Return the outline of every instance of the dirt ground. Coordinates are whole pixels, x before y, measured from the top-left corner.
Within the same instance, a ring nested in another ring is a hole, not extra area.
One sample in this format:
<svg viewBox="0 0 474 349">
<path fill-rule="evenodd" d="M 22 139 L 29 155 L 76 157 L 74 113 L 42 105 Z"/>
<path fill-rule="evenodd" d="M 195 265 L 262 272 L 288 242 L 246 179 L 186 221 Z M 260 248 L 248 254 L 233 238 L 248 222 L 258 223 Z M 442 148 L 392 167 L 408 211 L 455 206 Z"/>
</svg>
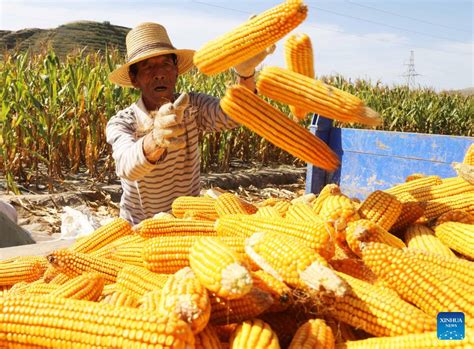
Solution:
<svg viewBox="0 0 474 349">
<path fill-rule="evenodd" d="M 88 216 L 95 228 L 101 225 L 110 219 L 119 216 L 119 203 L 121 192 L 120 184 L 117 180 L 113 183 L 96 183 L 84 176 L 78 176 L 64 181 L 61 186 L 57 187 L 54 193 L 30 191 L 21 195 L 8 195 L 0 190 L 1 197 L 14 205 L 18 212 L 19 224 L 31 233 L 35 241 L 46 241 L 59 239 L 61 235 L 61 225 L 65 207 L 70 207 Z M 235 169 L 229 173 L 210 173 L 201 175 L 202 193 L 211 188 L 219 188 L 231 192 L 248 201 L 256 203 L 265 199 L 272 197 L 292 199 L 305 193 L 305 174 L 306 168 L 299 168 L 291 166 L 273 167 L 243 168 Z"/>
</svg>

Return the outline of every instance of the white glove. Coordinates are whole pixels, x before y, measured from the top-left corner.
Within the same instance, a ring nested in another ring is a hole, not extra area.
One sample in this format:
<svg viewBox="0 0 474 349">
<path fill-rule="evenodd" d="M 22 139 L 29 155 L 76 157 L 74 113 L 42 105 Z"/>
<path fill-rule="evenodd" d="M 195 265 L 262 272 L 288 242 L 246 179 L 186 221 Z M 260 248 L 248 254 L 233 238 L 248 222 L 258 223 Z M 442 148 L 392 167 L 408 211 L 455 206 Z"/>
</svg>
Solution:
<svg viewBox="0 0 474 349">
<path fill-rule="evenodd" d="M 152 135 L 156 145 L 161 148 L 165 148 L 169 150 L 181 149 L 186 146 L 186 142 L 185 129 L 182 123 L 184 111 L 189 103 L 189 98 L 188 94 L 184 93 L 173 103 L 169 103 L 162 105 L 158 111 L 152 113 L 154 120 L 153 134 Z"/>
<path fill-rule="evenodd" d="M 256 55 L 241 63 L 237 64 L 234 68 L 235 72 L 240 76 L 244 77 L 248 77 L 253 76 L 256 67 L 265 59 L 267 55 L 271 54 L 275 51 L 276 45 L 273 44 L 262 51 Z"/>
</svg>

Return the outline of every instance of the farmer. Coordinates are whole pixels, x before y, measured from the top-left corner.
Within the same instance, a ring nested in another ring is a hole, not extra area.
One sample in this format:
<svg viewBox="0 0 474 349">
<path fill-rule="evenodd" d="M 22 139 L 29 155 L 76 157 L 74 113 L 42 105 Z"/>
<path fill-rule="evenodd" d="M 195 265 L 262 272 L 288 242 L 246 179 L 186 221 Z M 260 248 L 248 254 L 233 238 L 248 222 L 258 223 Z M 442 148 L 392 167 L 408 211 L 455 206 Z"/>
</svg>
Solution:
<svg viewBox="0 0 474 349">
<path fill-rule="evenodd" d="M 130 31 L 126 36 L 127 62 L 109 75 L 110 82 L 126 87 L 134 87 L 141 91 L 140 100 L 110 118 L 106 130 L 107 142 L 111 145 L 117 173 L 120 178 L 123 191 L 120 206 L 120 216 L 135 224 L 160 212 L 170 211 L 173 200 L 179 196 L 200 194 L 200 167 L 198 137 L 200 131 L 219 131 L 235 127 L 237 123 L 224 114 L 219 105 L 219 99 L 202 93 L 192 92 L 185 94 L 176 93 L 175 88 L 178 76 L 190 70 L 193 66 L 193 50 L 177 49 L 172 45 L 165 28 L 157 23 L 142 23 Z M 274 51 L 274 46 L 234 67 L 238 83 L 254 91 L 255 87 L 254 75 L 256 66 L 270 53 Z"/>
<path fill-rule="evenodd" d="M 35 242 L 27 231 L 20 227 L 17 223 L 17 214 L 16 210 L 12 205 L 5 201 L 0 199 L 0 248 L 16 246 L 21 245 L 34 244 Z"/>
</svg>

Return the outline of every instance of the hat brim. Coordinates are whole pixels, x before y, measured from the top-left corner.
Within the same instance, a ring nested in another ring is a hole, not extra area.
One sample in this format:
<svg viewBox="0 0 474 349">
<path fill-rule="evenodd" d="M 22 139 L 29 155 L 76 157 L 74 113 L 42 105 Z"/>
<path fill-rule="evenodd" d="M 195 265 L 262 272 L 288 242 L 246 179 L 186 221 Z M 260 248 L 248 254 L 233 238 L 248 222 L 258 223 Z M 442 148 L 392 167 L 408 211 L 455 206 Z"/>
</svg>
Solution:
<svg viewBox="0 0 474 349">
<path fill-rule="evenodd" d="M 108 77 L 110 81 L 121 86 L 126 87 L 133 87 L 132 83 L 129 76 L 129 67 L 134 64 L 147 59 L 158 56 L 169 54 L 175 54 L 177 57 L 178 74 L 180 75 L 185 73 L 191 69 L 194 65 L 193 62 L 193 58 L 195 51 L 187 49 L 171 49 L 167 50 L 162 50 L 147 54 L 148 55 L 141 56 L 121 66 L 110 73 Z"/>
</svg>

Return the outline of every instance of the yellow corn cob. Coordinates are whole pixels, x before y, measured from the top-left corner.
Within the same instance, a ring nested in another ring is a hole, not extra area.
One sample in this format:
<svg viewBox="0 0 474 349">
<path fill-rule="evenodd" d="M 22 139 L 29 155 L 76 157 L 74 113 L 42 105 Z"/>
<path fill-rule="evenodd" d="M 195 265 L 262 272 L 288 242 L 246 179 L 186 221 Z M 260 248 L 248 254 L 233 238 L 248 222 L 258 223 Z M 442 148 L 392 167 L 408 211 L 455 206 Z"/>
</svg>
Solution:
<svg viewBox="0 0 474 349">
<path fill-rule="evenodd" d="M 279 312 L 284 310 L 288 308 L 293 302 L 292 290 L 283 282 L 277 279 L 270 274 L 262 270 L 255 271 L 251 273 L 252 277 L 254 286 L 264 291 L 269 293 L 273 298 L 273 303 L 271 307 L 266 311 L 270 312 Z"/>
<path fill-rule="evenodd" d="M 143 237 L 148 238 L 167 235 L 176 235 L 188 236 L 192 235 L 203 236 L 215 236 L 216 234 L 214 227 L 214 222 L 208 221 L 197 221 L 182 219 L 152 219 L 147 219 L 141 222 L 138 234 Z"/>
<path fill-rule="evenodd" d="M 84 273 L 79 276 L 70 280 L 64 284 L 59 286 L 53 291 L 49 294 L 52 296 L 91 301 L 97 301 L 102 293 L 104 285 L 104 279 L 100 274 L 96 273 Z"/>
<path fill-rule="evenodd" d="M 327 144 L 300 125 L 291 120 L 284 114 L 259 97 L 247 88 L 239 85 L 236 85 L 227 89 L 225 97 L 221 99 L 220 104 L 225 113 L 234 120 L 244 125 L 276 146 L 284 150 L 306 162 L 327 170 L 335 170 L 339 165 L 339 160 L 336 154 L 329 148 Z"/>
<path fill-rule="evenodd" d="M 223 348 L 220 341 L 216 331 L 215 327 L 209 324 L 208 324 L 205 329 L 196 335 L 195 336 L 195 349 L 221 349 Z"/>
<path fill-rule="evenodd" d="M 43 257 L 19 257 L 5 262 L 0 264 L 0 286 L 11 286 L 19 282 L 31 282 L 37 280 L 42 277 L 47 267 L 47 260 Z"/>
<path fill-rule="evenodd" d="M 280 67 L 266 67 L 260 72 L 257 84 L 257 88 L 260 93 L 272 99 L 309 111 L 317 113 L 329 118 L 344 122 L 353 122 L 375 126 L 379 125 L 381 121 L 379 114 L 365 105 L 358 97 L 317 80 Z"/>
<path fill-rule="evenodd" d="M 474 214 L 474 192 L 459 194 L 443 198 L 427 201 L 426 210 L 425 208 L 424 216 L 429 219 L 433 219 L 438 217 L 443 214 L 452 210 L 463 210 L 470 214 Z"/>
<path fill-rule="evenodd" d="M 79 347 L 114 348 L 128 348 L 145 346 L 149 348 L 191 348 L 194 344 L 194 337 L 188 325 L 184 322 L 173 318 L 159 317 L 154 314 L 129 308 L 126 312 L 119 308 L 105 307 L 98 303 L 48 296 L 37 296 L 29 298 L 11 297 L 0 300 L 0 346 L 16 347 L 21 344 L 29 347 L 54 348 L 74 348 Z"/>
<path fill-rule="evenodd" d="M 384 191 L 393 195 L 402 200 L 402 202 L 407 201 L 407 199 L 410 199 L 410 194 L 411 192 L 420 190 L 424 187 L 428 187 L 441 184 L 443 182 L 439 176 L 428 176 L 400 184 L 386 190 Z"/>
<path fill-rule="evenodd" d="M 412 333 L 419 333 L 436 329 L 436 318 L 427 315 L 414 306 L 403 300 L 394 294 L 374 285 L 342 273 L 337 273 L 343 280 L 350 285 L 350 289 L 344 297 L 337 298 L 332 304 L 329 299 L 327 305 L 322 307 L 327 314 L 338 320 L 346 323 L 356 328 L 360 328 L 369 333 L 376 336 L 395 336 Z"/>
<path fill-rule="evenodd" d="M 409 199 L 420 201 L 425 201 L 437 199 L 440 199 L 459 194 L 471 192 L 474 192 L 474 186 L 467 181 L 461 178 L 457 177 L 442 179 L 442 183 L 438 184 L 421 187 L 417 189 L 411 190 L 407 195 Z"/>
<path fill-rule="evenodd" d="M 324 320 L 320 319 L 316 319 L 308 321 L 299 327 L 288 349 L 312 348 L 331 349 L 335 349 L 335 341 L 333 333 L 331 328 L 326 324 Z"/>
<path fill-rule="evenodd" d="M 312 290 L 316 292 L 323 291 L 336 294 L 338 296 L 343 295 L 345 291 L 345 286 L 330 268 L 325 259 L 303 244 L 296 239 L 276 233 L 254 233 L 246 242 L 245 249 L 248 255 L 265 271 L 277 279 L 284 282 L 292 287 Z"/>
<path fill-rule="evenodd" d="M 234 299 L 227 299 L 210 294 L 211 306 L 211 314 L 210 323 L 214 325 L 221 325 L 233 323 L 238 323 L 258 316 L 267 310 L 273 304 L 273 299 L 270 294 L 254 287 L 247 294 L 240 298 Z"/>
<path fill-rule="evenodd" d="M 409 182 L 414 180 L 426 177 L 426 175 L 421 173 L 414 173 L 412 174 L 407 176 L 405 180 L 405 182 Z"/>
<path fill-rule="evenodd" d="M 474 143 L 472 144 L 471 144 L 465 154 L 463 161 L 463 163 L 469 165 L 474 166 Z"/>
<path fill-rule="evenodd" d="M 382 191 L 378 190 L 372 193 L 363 201 L 358 210 L 358 212 L 361 218 L 365 218 L 375 223 L 386 230 L 389 230 L 397 220 L 402 210 L 402 203 L 392 195 Z"/>
<path fill-rule="evenodd" d="M 60 271 L 52 266 L 53 265 L 48 265 L 43 275 L 42 279 L 47 283 L 48 283 L 52 280 L 59 274 L 60 274 Z"/>
<path fill-rule="evenodd" d="M 9 286 L 0 286 L 0 298 L 3 297 L 5 297 L 10 289 L 11 289 L 11 286 L 7 285 Z"/>
<path fill-rule="evenodd" d="M 381 243 L 368 243 L 363 251 L 363 259 L 367 266 L 381 279 L 387 281 L 391 288 L 395 289 L 403 299 L 414 304 L 429 315 L 436 316 L 438 312 L 447 311 L 460 311 L 465 312 L 467 318 L 474 316 L 474 293 L 472 293 L 468 286 L 459 282 L 453 282 L 454 278 L 450 278 L 448 274 L 444 273 L 439 270 L 433 270 L 425 265 L 417 264 L 415 259 L 409 254 L 403 251 Z"/>
<path fill-rule="evenodd" d="M 423 214 L 425 210 L 426 203 L 422 202 L 412 201 L 406 201 L 402 203 L 402 207 L 401 212 L 396 221 L 391 227 L 390 231 L 396 234 L 402 231 L 411 224 L 418 220 Z"/>
<path fill-rule="evenodd" d="M 218 219 L 218 215 L 215 209 L 215 199 L 208 197 L 181 196 L 180 196 L 173 201 L 172 206 L 172 212 L 174 216 L 178 218 L 182 218 L 186 211 L 190 210 L 203 213 L 210 216 L 214 219 Z"/>
<path fill-rule="evenodd" d="M 289 201 L 283 200 L 279 200 L 278 203 L 277 201 L 273 207 L 279 212 L 282 217 L 285 217 L 288 210 L 291 206 L 291 204 Z"/>
<path fill-rule="evenodd" d="M 96 257 L 82 253 L 76 253 L 66 249 L 61 249 L 53 252 L 47 256 L 48 261 L 56 268 L 70 277 L 74 277 L 86 272 L 98 272 L 104 279 L 106 284 L 115 283 L 118 272 L 126 265 L 123 263 L 109 260 L 104 258 Z"/>
<path fill-rule="evenodd" d="M 377 224 L 369 220 L 363 219 L 362 219 L 349 223 L 346 230 L 346 240 L 350 248 L 356 255 L 361 256 L 361 251 L 368 242 L 380 242 L 401 249 L 406 247 L 404 242 L 381 227 Z"/>
<path fill-rule="evenodd" d="M 154 273 L 144 268 L 130 265 L 126 265 L 118 273 L 116 281 L 116 286 L 117 290 L 128 292 L 138 298 L 144 295 L 146 292 L 157 289 L 162 289 L 169 278 L 170 275 Z"/>
<path fill-rule="evenodd" d="M 100 298 L 99 301 L 107 296 L 109 296 L 113 294 L 113 293 L 117 291 L 117 286 L 115 282 L 114 284 L 112 284 L 104 285 L 104 287 Z"/>
<path fill-rule="evenodd" d="M 148 269 L 156 273 L 172 274 L 182 268 L 189 266 L 189 254 L 192 244 L 201 237 L 195 236 L 164 236 L 162 237 L 149 239 L 145 244 L 143 252 L 144 266 Z M 245 254 L 244 247 L 245 237 L 220 237 L 219 239 L 234 250 L 244 261 L 247 264 L 253 269 L 254 265 Z"/>
<path fill-rule="evenodd" d="M 453 210 L 445 213 L 440 216 L 436 219 L 436 225 L 439 225 L 446 222 L 458 222 L 468 224 L 474 224 L 474 215 L 470 214 L 465 211 L 461 210 Z"/>
<path fill-rule="evenodd" d="M 337 345 L 335 349 L 381 349 L 385 348 L 396 349 L 438 349 L 470 349 L 474 347 L 474 329 L 466 328 L 465 339 L 461 340 L 438 340 L 437 331 L 433 331 L 419 334 L 411 334 L 394 337 L 388 337 L 370 338 L 362 340 L 345 342 Z"/>
<path fill-rule="evenodd" d="M 8 295 L 19 294 L 25 294 L 27 291 L 31 286 L 31 284 L 26 282 L 20 281 L 22 282 L 15 283 L 13 286 L 9 285 L 8 286 L 9 288 Z"/>
<path fill-rule="evenodd" d="M 405 251 L 415 260 L 417 264 L 421 264 L 426 263 L 430 269 L 442 269 L 442 272 L 447 274 L 452 277 L 456 278 L 469 285 L 474 287 L 474 263 L 460 258 L 440 255 L 423 251 L 411 250 L 409 249 Z"/>
<path fill-rule="evenodd" d="M 125 291 L 115 291 L 103 297 L 100 301 L 100 303 L 104 304 L 108 304 L 115 307 L 121 307 L 138 308 L 138 299 L 133 295 Z"/>
<path fill-rule="evenodd" d="M 256 213 L 255 214 L 256 217 L 269 218 L 282 218 L 282 216 L 278 210 L 275 207 L 271 206 L 263 206 L 265 207 L 260 207 Z"/>
<path fill-rule="evenodd" d="M 456 222 L 447 222 L 442 224 L 435 227 L 435 233 L 438 238 L 446 245 L 452 249 L 469 258 L 474 260 L 474 225 Z"/>
<path fill-rule="evenodd" d="M 301 23 L 306 18 L 307 12 L 307 8 L 301 0 L 288 0 L 283 3 L 260 14 L 250 19 L 229 32 L 207 43 L 196 52 L 194 56 L 194 63 L 201 72 L 207 75 L 213 75 L 226 70 L 256 55 L 279 40 Z"/>
<path fill-rule="evenodd" d="M 10 294 L 37 295 L 42 295 L 49 294 L 53 291 L 57 289 L 59 285 L 45 283 L 43 280 L 40 279 L 31 283 L 25 283 L 26 287 L 23 289 L 23 283 L 14 284 L 15 286 L 11 288 Z M 17 289 L 16 285 L 19 285 Z"/>
<path fill-rule="evenodd" d="M 186 322 L 190 325 L 194 334 L 201 332 L 206 326 L 209 320 L 211 309 L 210 300 L 207 291 L 197 278 L 194 272 L 189 267 L 185 267 L 171 276 L 163 287 L 159 301 L 159 306 L 157 311 L 164 315 L 173 315 Z"/>
<path fill-rule="evenodd" d="M 321 218 L 317 215 L 309 204 L 303 203 L 297 203 L 291 205 L 287 212 L 285 216 L 287 220 L 298 221 L 306 221 L 319 223 L 323 222 Z"/>
<path fill-rule="evenodd" d="M 62 285 L 67 282 L 72 278 L 64 273 L 60 272 L 49 282 L 51 284 Z M 75 277 L 74 275 L 73 277 Z"/>
<path fill-rule="evenodd" d="M 215 217 L 205 213 L 198 211 L 190 210 L 186 210 L 182 218 L 185 219 L 194 220 L 211 221 L 215 221 L 216 218 Z"/>
<path fill-rule="evenodd" d="M 102 257 L 109 258 L 116 252 L 114 251 L 120 250 L 126 246 L 130 245 L 134 245 L 145 241 L 145 239 L 139 235 L 126 235 L 112 242 L 101 248 L 90 253 L 92 255 L 98 257 Z"/>
<path fill-rule="evenodd" d="M 377 281 L 377 277 L 364 263 L 361 259 L 348 257 L 349 258 L 337 259 L 333 259 L 328 262 L 334 270 L 338 271 L 356 278 L 373 284 Z"/>
<path fill-rule="evenodd" d="M 333 183 L 324 186 L 319 194 L 312 204 L 314 212 L 317 214 L 319 214 L 321 210 L 322 206 L 323 203 L 328 196 L 335 195 L 340 195 L 342 194 L 338 185 Z"/>
<path fill-rule="evenodd" d="M 190 265 L 199 280 L 206 288 L 220 297 L 232 299 L 241 297 L 250 291 L 252 287 L 252 279 L 249 271 L 244 265 L 243 260 L 238 254 L 218 238 L 204 237 L 197 240 L 190 249 L 189 258 Z"/>
<path fill-rule="evenodd" d="M 285 60 L 288 69 L 306 76 L 310 78 L 315 78 L 314 67 L 313 51 L 312 47 L 311 40 L 307 34 L 294 34 L 287 39 L 284 46 L 285 52 Z M 308 111 L 294 107 L 290 105 L 290 110 L 295 117 L 300 120 L 304 119 Z"/>
<path fill-rule="evenodd" d="M 253 216 L 237 215 L 223 217 L 216 222 L 216 230 L 220 236 L 232 236 L 249 237 L 255 232 L 274 232 L 298 239 L 310 248 L 325 258 L 330 259 L 334 254 L 334 244 L 333 235 L 335 235 L 334 230 L 329 224 L 325 223 L 295 222 L 290 223 L 286 220 L 273 218 L 262 218 Z"/>
<path fill-rule="evenodd" d="M 216 200 L 215 207 L 219 217 L 230 214 L 247 214 L 247 212 L 240 200 L 236 195 L 230 193 L 226 193 L 219 196 Z"/>
<path fill-rule="evenodd" d="M 404 241 L 406 242 L 408 249 L 420 250 L 435 253 L 441 255 L 452 256 L 456 255 L 444 244 L 435 235 L 434 231 L 428 227 L 424 225 L 418 224 L 411 224 L 406 230 L 404 236 Z"/>
<path fill-rule="evenodd" d="M 83 238 L 77 241 L 71 248 L 74 252 L 87 253 L 97 250 L 108 244 L 113 241 L 123 236 L 132 234 L 131 224 L 122 218 L 117 218 L 109 223 L 104 225 L 97 229 L 90 235 Z"/>
<path fill-rule="evenodd" d="M 331 223 L 334 227 L 336 231 L 343 231 L 346 227 L 349 222 L 354 221 L 360 218 L 359 214 L 357 213 L 357 209 L 351 199 L 344 195 L 329 195 L 324 201 L 320 210 L 319 215 L 323 221 Z"/>
<path fill-rule="evenodd" d="M 261 349 L 280 349 L 278 337 L 268 324 L 259 319 L 253 319 L 245 321 L 238 325 L 235 331 L 231 336 L 229 344 L 231 349 L 246 349 L 250 348 Z"/>
</svg>

